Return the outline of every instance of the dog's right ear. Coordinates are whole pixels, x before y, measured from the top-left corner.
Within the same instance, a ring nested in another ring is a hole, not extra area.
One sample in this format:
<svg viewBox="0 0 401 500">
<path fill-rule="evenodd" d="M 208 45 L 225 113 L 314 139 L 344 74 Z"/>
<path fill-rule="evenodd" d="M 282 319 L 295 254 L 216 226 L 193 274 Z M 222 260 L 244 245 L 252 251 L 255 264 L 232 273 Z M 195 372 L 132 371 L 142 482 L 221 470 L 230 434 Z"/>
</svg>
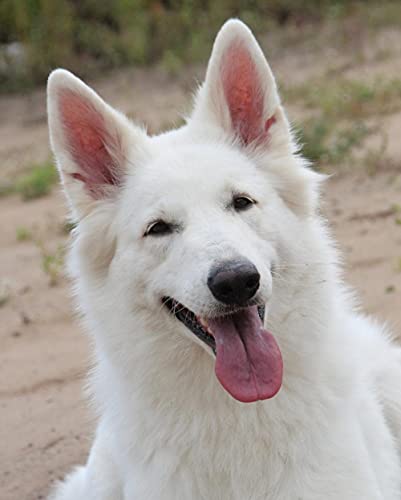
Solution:
<svg viewBox="0 0 401 500">
<path fill-rule="evenodd" d="M 129 148 L 133 142 L 141 140 L 145 134 L 142 130 L 135 126 L 124 116 L 105 103 L 96 93 L 70 72 L 59 69 L 52 72 L 48 81 L 48 114 L 51 146 L 57 162 L 63 184 L 75 216 L 79 219 L 88 214 L 98 201 L 115 197 L 124 180 L 128 162 Z"/>
</svg>

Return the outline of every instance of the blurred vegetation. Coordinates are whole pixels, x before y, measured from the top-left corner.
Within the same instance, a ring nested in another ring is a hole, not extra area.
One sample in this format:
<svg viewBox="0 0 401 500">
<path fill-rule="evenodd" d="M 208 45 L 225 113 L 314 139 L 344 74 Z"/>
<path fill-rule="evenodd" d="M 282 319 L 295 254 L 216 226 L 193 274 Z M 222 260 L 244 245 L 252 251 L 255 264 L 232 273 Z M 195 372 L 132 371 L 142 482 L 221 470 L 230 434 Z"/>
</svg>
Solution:
<svg viewBox="0 0 401 500">
<path fill-rule="evenodd" d="M 60 244 L 54 251 L 49 251 L 41 241 L 36 242 L 41 252 L 42 264 L 42 268 L 45 273 L 49 279 L 49 286 L 56 286 L 59 282 L 61 278 L 63 273 L 65 252 L 65 248 Z"/>
<path fill-rule="evenodd" d="M 353 152 L 354 148 L 360 145 L 365 138 L 373 131 L 363 123 L 349 124 L 343 127 L 333 126 L 329 124 L 324 115 L 321 115 L 317 120 L 313 119 L 307 121 L 295 129 L 299 142 L 302 147 L 302 154 L 311 161 L 313 162 L 315 167 L 322 169 L 328 165 L 335 165 L 340 163 Z"/>
<path fill-rule="evenodd" d="M 56 169 L 52 163 L 48 161 L 48 163 L 33 166 L 27 174 L 25 174 L 16 180 L 14 184 L 9 185 L 8 191 L 1 194 L 6 194 L 17 193 L 21 195 L 22 199 L 26 201 L 42 197 L 50 193 L 52 187 L 58 178 Z"/>
<path fill-rule="evenodd" d="M 26 227 L 24 226 L 20 226 L 16 228 L 16 240 L 19 242 L 23 242 L 28 241 L 32 239 L 32 234 L 30 230 Z"/>
<path fill-rule="evenodd" d="M 6 196 L 12 194 L 19 194 L 24 201 L 33 200 L 48 195 L 58 178 L 57 171 L 53 163 L 49 161 L 46 163 L 31 166 L 28 173 L 22 175 L 11 181 L 0 183 L 0 196 Z"/>
<path fill-rule="evenodd" d="M 146 64 L 161 61 L 171 70 L 175 70 L 187 62 L 199 61 L 209 52 L 215 32 L 226 19 L 233 16 L 240 17 L 257 32 L 265 32 L 275 26 L 291 23 L 297 25 L 307 22 L 319 21 L 323 18 L 344 17 L 354 10 L 364 10 L 368 23 L 399 23 L 399 1 L 393 1 L 313 0 L 194 0 L 116 0 L 109 2 L 98 0 L 0 0 L 0 91 L 20 89 L 44 81 L 50 70 L 58 66 L 66 67 L 84 76 L 95 71 L 130 64 Z M 385 3 L 386 9 L 381 8 Z"/>
<path fill-rule="evenodd" d="M 0 91 L 18 91 L 44 82 L 52 69 L 59 66 L 66 67 L 84 78 L 122 66 L 160 63 L 169 73 L 178 73 L 186 64 L 201 61 L 206 62 L 216 33 L 224 21 L 231 17 L 240 17 L 259 35 L 275 33 L 277 38 L 272 45 L 286 48 L 292 44 L 302 44 L 308 51 L 322 45 L 335 46 L 341 51 L 354 44 L 355 57 L 366 57 L 358 47 L 358 40 L 363 36 L 374 34 L 381 28 L 392 26 L 398 29 L 401 25 L 401 0 L 217 0 L 116 0 L 109 2 L 102 0 L 0 0 Z M 302 83 L 281 82 L 280 88 L 285 101 L 303 112 L 296 131 L 303 153 L 321 169 L 352 159 L 369 136 L 377 134 L 378 126 L 372 118 L 400 111 L 401 103 L 401 79 L 383 77 L 374 81 L 359 81 L 345 76 L 333 61 L 328 63 L 328 73 Z M 0 196 L 18 192 L 25 201 L 49 194 L 57 177 L 53 166 L 49 164 L 30 166 L 29 173 L 13 181 L 0 183 Z M 384 156 L 387 144 L 384 136 L 377 148 L 368 150 L 364 157 L 359 159 L 372 173 Z M 385 45 L 376 55 L 381 60 L 385 60 L 396 48 Z"/>
<path fill-rule="evenodd" d="M 360 145 L 366 137 L 377 131 L 370 118 L 398 112 L 401 107 L 401 80 L 396 78 L 386 80 L 380 79 L 370 82 L 351 80 L 340 77 L 333 79 L 329 74 L 319 80 L 286 87 L 282 86 L 282 91 L 286 102 L 294 103 L 301 107 L 306 112 L 312 112 L 312 116 L 303 120 L 302 125 L 295 128 L 304 155 L 322 168 L 326 165 L 334 165 L 341 162 L 352 153 L 355 148 Z M 383 156 L 387 145 L 385 136 L 377 152 L 378 156 Z M 378 159 L 374 151 L 368 151 L 369 163 L 373 160 L 375 165 Z M 366 164 L 368 159 L 363 159 Z"/>
<path fill-rule="evenodd" d="M 372 115 L 385 114 L 390 114 L 399 110 L 401 106 L 401 80 L 397 78 L 387 79 L 377 79 L 372 82 L 357 81 L 338 77 L 334 79 L 326 77 L 319 81 L 315 81 L 312 85 L 309 81 L 305 84 L 282 88 L 287 100 L 300 103 L 307 108 L 319 108 L 330 120 L 349 119 L 353 120 L 366 118 Z"/>
</svg>

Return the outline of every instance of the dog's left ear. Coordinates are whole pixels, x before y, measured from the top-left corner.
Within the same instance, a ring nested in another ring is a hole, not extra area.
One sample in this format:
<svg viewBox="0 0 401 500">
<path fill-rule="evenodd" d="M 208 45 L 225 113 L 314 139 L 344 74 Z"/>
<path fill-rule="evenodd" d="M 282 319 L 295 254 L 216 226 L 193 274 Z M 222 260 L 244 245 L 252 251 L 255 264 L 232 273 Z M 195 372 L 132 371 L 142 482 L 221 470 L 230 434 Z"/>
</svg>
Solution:
<svg viewBox="0 0 401 500">
<path fill-rule="evenodd" d="M 224 24 L 216 38 L 208 67 L 205 81 L 198 96 L 193 117 L 195 121 L 199 120 L 219 126 L 230 136 L 240 141 L 242 145 L 252 147 L 259 146 L 264 147 L 273 146 L 272 141 L 288 144 L 290 137 L 288 122 L 282 109 L 274 77 L 261 49 L 249 28 L 239 20 L 230 20 Z"/>
</svg>

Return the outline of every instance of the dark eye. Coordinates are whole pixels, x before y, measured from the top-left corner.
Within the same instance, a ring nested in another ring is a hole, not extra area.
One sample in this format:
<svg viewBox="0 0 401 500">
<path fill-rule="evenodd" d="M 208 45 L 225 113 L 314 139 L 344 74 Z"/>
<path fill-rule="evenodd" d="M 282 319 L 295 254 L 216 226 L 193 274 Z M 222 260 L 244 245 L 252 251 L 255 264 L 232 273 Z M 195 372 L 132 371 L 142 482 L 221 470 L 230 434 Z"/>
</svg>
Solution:
<svg viewBox="0 0 401 500">
<path fill-rule="evenodd" d="M 252 206 L 255 202 L 255 201 L 248 197 L 244 196 L 235 196 L 233 200 L 233 206 L 235 210 L 239 211 L 246 210 Z"/>
<path fill-rule="evenodd" d="M 161 236 L 169 234 L 173 231 L 173 226 L 161 220 L 159 220 L 150 224 L 147 229 L 145 233 L 145 236 L 151 235 L 156 236 Z"/>
</svg>

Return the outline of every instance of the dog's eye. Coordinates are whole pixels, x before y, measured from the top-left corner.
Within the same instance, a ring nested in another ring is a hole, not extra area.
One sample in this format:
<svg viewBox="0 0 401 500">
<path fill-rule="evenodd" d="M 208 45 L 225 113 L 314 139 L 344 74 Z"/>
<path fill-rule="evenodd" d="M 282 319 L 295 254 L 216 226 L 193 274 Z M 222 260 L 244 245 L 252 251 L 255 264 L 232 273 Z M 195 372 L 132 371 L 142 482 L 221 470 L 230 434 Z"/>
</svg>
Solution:
<svg viewBox="0 0 401 500">
<path fill-rule="evenodd" d="M 145 236 L 151 235 L 158 236 L 162 236 L 168 234 L 170 234 L 173 230 L 173 226 L 161 220 L 159 220 L 150 224 L 147 229 L 145 233 Z"/>
<path fill-rule="evenodd" d="M 233 200 L 233 206 L 235 210 L 240 211 L 246 210 L 252 206 L 255 202 L 255 201 L 248 197 L 244 196 L 235 196 Z"/>
</svg>

